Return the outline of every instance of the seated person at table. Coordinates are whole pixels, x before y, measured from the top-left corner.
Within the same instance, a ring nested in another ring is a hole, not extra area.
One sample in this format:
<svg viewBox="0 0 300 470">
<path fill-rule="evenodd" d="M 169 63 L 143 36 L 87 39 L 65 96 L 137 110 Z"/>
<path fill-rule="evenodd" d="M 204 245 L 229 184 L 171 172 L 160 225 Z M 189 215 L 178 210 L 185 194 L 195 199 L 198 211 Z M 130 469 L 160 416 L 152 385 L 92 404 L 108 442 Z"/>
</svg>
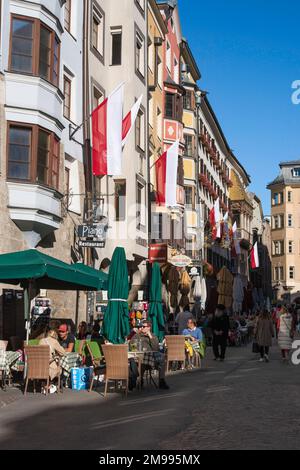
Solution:
<svg viewBox="0 0 300 470">
<path fill-rule="evenodd" d="M 59 344 L 64 348 L 65 352 L 73 352 L 74 350 L 75 341 L 75 337 L 69 332 L 67 324 L 63 324 L 59 326 L 58 333 L 59 337 L 58 338 Z"/>
<path fill-rule="evenodd" d="M 159 351 L 159 341 L 157 337 L 151 332 L 152 324 L 150 321 L 143 321 L 141 330 L 135 334 L 133 338 L 131 339 L 130 344 L 135 344 L 138 350 L 137 346 L 140 342 L 141 346 L 141 350 L 146 353 L 148 352 L 152 352 L 155 360 L 155 367 L 159 372 L 159 389 L 170 389 L 165 380 L 165 355 Z M 150 367 L 145 364 L 142 364 L 142 378 L 146 369 Z"/>
<path fill-rule="evenodd" d="M 187 328 L 183 330 L 182 335 L 183 335 L 188 338 L 192 343 L 194 342 L 198 342 L 203 340 L 203 334 L 201 328 L 197 327 L 196 325 L 196 321 L 193 319 L 189 319 L 187 324 Z"/>
<path fill-rule="evenodd" d="M 46 334 L 46 337 L 40 340 L 39 345 L 46 345 L 50 347 L 49 375 L 51 381 L 53 380 L 61 374 L 61 369 L 59 365 L 59 357 L 66 355 L 65 351 L 58 341 L 58 336 L 55 330 L 50 329 Z M 57 390 L 52 387 L 50 390 L 51 392 Z"/>
<path fill-rule="evenodd" d="M 134 338 L 137 333 L 141 332 L 141 330 L 143 325 L 141 321 L 140 320 L 136 320 L 136 318 L 132 318 L 130 322 L 130 326 L 131 330 L 129 335 L 127 338 L 128 341 L 130 341 Z"/>
<path fill-rule="evenodd" d="M 99 322 L 95 322 L 92 328 L 92 330 L 90 338 L 92 340 L 100 340 L 101 338 L 100 331 L 101 329 L 100 324 Z"/>
<path fill-rule="evenodd" d="M 87 323 L 84 321 L 83 321 L 79 324 L 78 328 L 77 337 L 78 340 L 83 340 L 87 339 L 88 332 Z"/>
</svg>

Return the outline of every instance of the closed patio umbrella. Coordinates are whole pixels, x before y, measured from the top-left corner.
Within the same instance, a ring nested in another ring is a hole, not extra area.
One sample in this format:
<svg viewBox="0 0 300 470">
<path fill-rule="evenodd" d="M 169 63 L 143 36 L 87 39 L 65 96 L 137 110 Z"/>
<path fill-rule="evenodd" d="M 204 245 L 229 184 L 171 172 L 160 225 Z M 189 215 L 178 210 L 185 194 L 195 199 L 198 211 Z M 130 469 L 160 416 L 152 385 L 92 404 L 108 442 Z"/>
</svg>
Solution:
<svg viewBox="0 0 300 470">
<path fill-rule="evenodd" d="M 128 305 L 128 296 L 129 292 L 127 263 L 124 248 L 118 247 L 114 251 L 110 267 L 108 281 L 108 303 L 107 310 L 104 316 L 103 327 L 103 335 L 108 341 L 114 344 L 123 344 L 130 332 L 129 324 Z"/>
<path fill-rule="evenodd" d="M 205 310 L 207 298 L 207 290 L 206 281 L 204 277 L 203 277 L 201 281 L 201 307 L 204 311 Z"/>
<path fill-rule="evenodd" d="M 201 287 L 201 282 L 200 275 L 197 275 L 195 278 L 195 282 L 193 294 L 194 299 L 202 298 L 201 297 L 202 290 Z"/>
<path fill-rule="evenodd" d="M 150 298 L 149 319 L 151 320 L 153 333 L 158 337 L 159 341 L 162 341 L 165 335 L 165 324 L 162 305 L 162 285 L 161 278 L 160 267 L 158 263 L 154 263 L 152 270 L 152 274 L 150 290 Z"/>
</svg>

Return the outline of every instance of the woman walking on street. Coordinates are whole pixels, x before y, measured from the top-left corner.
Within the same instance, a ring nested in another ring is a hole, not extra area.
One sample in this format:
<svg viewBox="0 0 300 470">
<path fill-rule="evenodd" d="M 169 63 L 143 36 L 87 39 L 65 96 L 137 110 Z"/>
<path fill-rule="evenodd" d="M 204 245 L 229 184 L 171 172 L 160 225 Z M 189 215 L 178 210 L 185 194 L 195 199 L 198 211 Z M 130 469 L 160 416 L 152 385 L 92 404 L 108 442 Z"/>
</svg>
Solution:
<svg viewBox="0 0 300 470">
<path fill-rule="evenodd" d="M 284 308 L 281 310 L 281 314 L 278 321 L 278 344 L 281 350 L 282 358 L 284 362 L 288 360 L 289 352 L 292 348 L 292 342 L 294 335 L 294 325 L 293 318 L 292 314 Z"/>
<path fill-rule="evenodd" d="M 254 334 L 257 342 L 260 348 L 260 357 L 259 361 L 261 362 L 266 361 L 264 362 L 269 362 L 269 349 L 272 344 L 272 337 L 274 337 L 274 332 L 273 323 L 269 313 L 266 309 L 259 316 L 256 325 Z"/>
</svg>

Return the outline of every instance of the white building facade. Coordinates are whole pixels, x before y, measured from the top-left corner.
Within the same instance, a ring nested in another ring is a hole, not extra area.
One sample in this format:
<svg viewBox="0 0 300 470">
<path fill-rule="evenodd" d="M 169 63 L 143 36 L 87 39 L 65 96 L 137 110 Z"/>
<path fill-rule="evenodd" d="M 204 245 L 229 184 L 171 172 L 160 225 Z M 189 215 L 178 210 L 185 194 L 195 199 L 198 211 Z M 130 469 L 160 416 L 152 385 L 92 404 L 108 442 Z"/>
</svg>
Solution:
<svg viewBox="0 0 300 470">
<path fill-rule="evenodd" d="M 2 225 L 0 247 L 2 253 L 34 248 L 67 262 L 81 260 L 83 254 L 76 246 L 75 229 L 82 216 L 84 185 L 82 151 L 82 132 L 77 133 L 77 142 L 69 140 L 69 125 L 78 126 L 83 121 L 82 82 L 83 4 L 81 0 L 72 0 L 72 10 L 69 1 L 55 0 L 3 0 L 1 7 L 0 79 L 1 157 L 1 169 L 0 184 Z M 75 292 L 67 296 L 58 292 L 47 292 L 57 316 L 72 316 L 77 302 Z M 5 319 L 5 292 L 3 291 L 3 303 L 0 315 L 0 333 L 20 334 L 14 331 L 10 321 Z M 15 291 L 11 290 L 10 296 L 15 297 Z"/>
</svg>

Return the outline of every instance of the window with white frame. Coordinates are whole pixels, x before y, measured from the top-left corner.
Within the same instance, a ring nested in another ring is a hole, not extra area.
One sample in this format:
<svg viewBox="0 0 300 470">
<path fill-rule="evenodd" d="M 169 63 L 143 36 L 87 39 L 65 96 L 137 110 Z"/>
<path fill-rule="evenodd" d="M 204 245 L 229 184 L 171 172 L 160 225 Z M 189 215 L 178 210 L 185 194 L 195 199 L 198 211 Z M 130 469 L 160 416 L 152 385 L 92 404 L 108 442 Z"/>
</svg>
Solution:
<svg viewBox="0 0 300 470">
<path fill-rule="evenodd" d="M 101 57 L 103 57 L 104 51 L 104 17 L 100 10 L 95 6 L 97 5 L 93 5 L 92 24 L 92 46 L 93 50 L 100 54 Z"/>
<path fill-rule="evenodd" d="M 64 117 L 70 120 L 71 118 L 72 106 L 72 81 L 71 77 L 65 74 L 64 77 L 64 106 L 63 111 Z"/>
<path fill-rule="evenodd" d="M 137 30 L 136 29 L 135 46 L 135 64 L 136 72 L 143 77 L 145 76 L 145 41 L 143 35 Z"/>
<path fill-rule="evenodd" d="M 148 47 L 148 66 L 149 70 L 153 73 L 154 69 L 154 65 L 155 49 L 152 39 L 151 41 L 151 38 Z"/>
<path fill-rule="evenodd" d="M 122 28 L 117 27 L 119 28 L 111 28 L 111 65 L 114 66 L 118 66 L 122 64 Z"/>
<path fill-rule="evenodd" d="M 289 279 L 294 279 L 295 277 L 295 268 L 294 266 L 290 266 L 289 269 Z"/>
<path fill-rule="evenodd" d="M 289 241 L 288 244 L 288 253 L 291 254 L 293 253 L 293 241 Z"/>
<path fill-rule="evenodd" d="M 139 109 L 138 115 L 136 119 L 135 135 L 136 139 L 136 147 L 144 152 L 145 148 L 145 114 L 142 108 Z"/>
<path fill-rule="evenodd" d="M 158 81 L 158 85 L 162 90 L 163 86 L 163 70 L 162 61 L 159 55 L 158 54 L 158 59 L 157 57 L 158 63 Z"/>
<path fill-rule="evenodd" d="M 300 177 L 300 168 L 294 168 L 292 172 L 294 178 L 295 177 Z"/>
<path fill-rule="evenodd" d="M 288 191 L 288 202 L 292 202 L 292 192 L 290 191 Z"/>
<path fill-rule="evenodd" d="M 171 74 L 171 47 L 169 42 L 167 40 L 166 47 L 166 64 L 169 71 Z"/>
<path fill-rule="evenodd" d="M 64 25 L 66 31 L 71 32 L 72 22 L 71 23 L 72 11 L 72 0 L 66 0 L 65 4 L 64 13 Z"/>
<path fill-rule="evenodd" d="M 162 140 L 162 121 L 162 111 L 158 106 L 157 109 L 157 135 L 160 140 Z"/>
<path fill-rule="evenodd" d="M 273 255 L 277 256 L 279 255 L 283 255 L 284 253 L 284 242 L 282 241 L 274 241 L 273 244 Z"/>
<path fill-rule="evenodd" d="M 175 83 L 179 84 L 179 66 L 178 62 L 176 58 L 174 58 L 174 79 Z"/>
<path fill-rule="evenodd" d="M 136 5 L 138 6 L 140 10 L 142 10 L 143 13 L 145 10 L 145 0 L 135 0 Z"/>
<path fill-rule="evenodd" d="M 104 95 L 102 91 L 101 91 L 95 86 L 93 86 L 93 94 L 92 98 L 93 104 L 93 110 L 94 110 L 102 103 L 104 99 Z"/>
<path fill-rule="evenodd" d="M 292 227 L 293 225 L 293 216 L 290 214 L 288 214 L 288 227 Z"/>
<path fill-rule="evenodd" d="M 153 98 L 150 94 L 149 101 L 149 124 L 153 129 L 154 125 L 154 115 L 153 102 Z"/>
<path fill-rule="evenodd" d="M 138 180 L 137 183 L 137 206 L 136 210 L 137 210 L 136 216 L 137 222 L 137 228 L 140 229 L 144 228 L 146 225 L 146 188 L 145 184 L 144 184 Z"/>
</svg>

